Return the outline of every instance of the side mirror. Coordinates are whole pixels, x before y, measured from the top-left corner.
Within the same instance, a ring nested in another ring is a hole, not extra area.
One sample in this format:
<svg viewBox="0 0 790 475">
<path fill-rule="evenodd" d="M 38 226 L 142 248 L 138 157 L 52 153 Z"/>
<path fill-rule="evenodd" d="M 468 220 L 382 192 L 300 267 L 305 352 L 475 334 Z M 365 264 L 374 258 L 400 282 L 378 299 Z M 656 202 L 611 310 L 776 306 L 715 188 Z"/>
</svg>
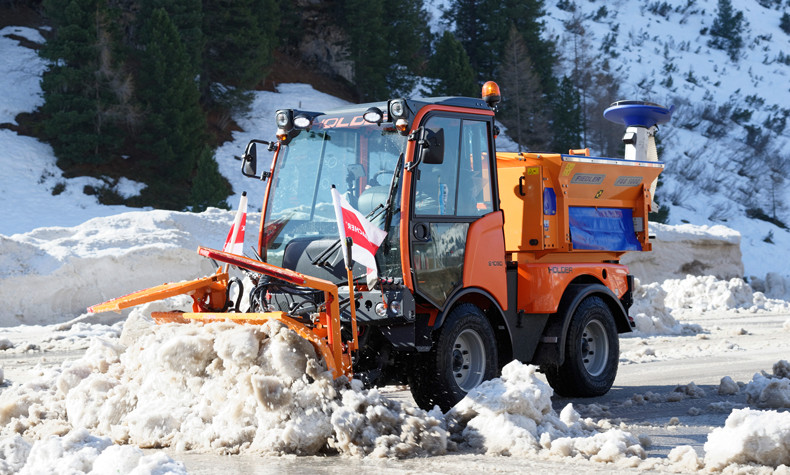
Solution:
<svg viewBox="0 0 790 475">
<path fill-rule="evenodd" d="M 256 140 L 252 140 L 248 144 L 242 157 L 242 175 L 249 177 L 264 180 L 270 176 L 271 158 L 265 161 L 264 166 L 264 170 L 260 176 L 257 175 L 257 144 L 259 143 L 267 146 L 267 151 L 274 151 L 277 146 L 273 143 Z"/>
<path fill-rule="evenodd" d="M 435 131 L 426 128 L 425 131 L 423 140 L 421 142 L 422 147 L 421 152 L 421 161 L 427 164 L 442 164 L 444 157 L 444 129 L 440 129 Z"/>
</svg>

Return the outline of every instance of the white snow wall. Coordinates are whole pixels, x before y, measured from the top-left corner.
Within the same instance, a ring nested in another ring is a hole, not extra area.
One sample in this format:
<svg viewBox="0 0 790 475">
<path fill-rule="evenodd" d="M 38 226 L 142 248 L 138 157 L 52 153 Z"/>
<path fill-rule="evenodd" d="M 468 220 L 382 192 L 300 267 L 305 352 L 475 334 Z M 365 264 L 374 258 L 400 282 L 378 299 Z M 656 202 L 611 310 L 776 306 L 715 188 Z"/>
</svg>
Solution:
<svg viewBox="0 0 790 475">
<path fill-rule="evenodd" d="M 235 213 L 213 208 L 199 214 L 158 210 L 124 213 L 108 217 L 95 218 L 74 227 L 52 227 L 36 229 L 28 233 L 0 237 L 0 326 L 8 326 L 58 323 L 86 313 L 88 306 L 139 290 L 168 282 L 188 280 L 211 274 L 216 270 L 211 261 L 198 255 L 196 251 L 199 245 L 221 249 Z M 248 218 L 246 242 L 249 246 L 257 234 L 259 218 L 251 214 Z M 96 316 L 97 321 L 110 321 L 119 318 L 112 313 Z"/>
<path fill-rule="evenodd" d="M 673 226 L 650 222 L 648 227 L 652 244 L 652 252 L 631 252 L 624 255 L 621 260 L 642 283 L 661 282 L 668 279 L 683 279 L 688 275 L 703 276 L 712 275 L 721 280 L 744 277 L 744 269 L 740 247 L 741 237 L 739 232 L 721 225 L 711 226 L 701 226 L 686 224 Z"/>
</svg>

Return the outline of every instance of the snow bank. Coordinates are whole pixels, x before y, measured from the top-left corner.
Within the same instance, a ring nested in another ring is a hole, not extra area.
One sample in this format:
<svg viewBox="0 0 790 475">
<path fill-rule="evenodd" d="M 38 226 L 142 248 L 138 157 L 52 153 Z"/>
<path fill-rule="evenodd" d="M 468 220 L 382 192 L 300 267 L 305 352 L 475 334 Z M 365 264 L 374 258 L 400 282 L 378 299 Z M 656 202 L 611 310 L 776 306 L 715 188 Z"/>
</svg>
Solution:
<svg viewBox="0 0 790 475">
<path fill-rule="evenodd" d="M 633 292 L 634 302 L 629 312 L 636 324 L 636 332 L 637 336 L 694 334 L 702 331 L 702 327 L 696 324 L 681 323 L 677 321 L 690 314 L 697 314 L 705 312 L 735 310 L 777 312 L 790 310 L 790 305 L 787 301 L 767 298 L 763 293 L 754 291 L 746 282 L 739 278 L 720 280 L 712 276 L 695 276 L 689 275 L 682 279 L 669 279 L 661 283 L 654 282 L 645 284 L 636 278 Z"/>
<path fill-rule="evenodd" d="M 186 280 L 210 274 L 215 270 L 210 261 L 197 255 L 197 246 L 221 247 L 233 218 L 233 212 L 213 208 L 199 214 L 165 211 L 129 212 L 103 218 L 95 218 L 74 227 L 39 228 L 27 233 L 0 237 L 0 300 L 6 303 L 0 313 L 0 326 L 6 326 L 54 323 L 53 314 L 68 319 L 86 312 L 87 306 L 165 282 Z M 249 216 L 250 229 L 257 229 L 256 216 Z"/>
<path fill-rule="evenodd" d="M 664 304 L 674 310 L 681 310 L 685 309 L 700 312 L 716 311 L 736 309 L 743 309 L 754 312 L 759 311 L 787 311 L 790 307 L 786 301 L 770 299 L 760 292 L 754 292 L 750 286 L 740 278 L 734 278 L 727 280 L 720 280 L 712 276 L 693 276 L 689 275 L 682 279 L 670 279 L 663 282 L 661 286 L 667 293 Z"/>
<path fill-rule="evenodd" d="M 649 226 L 650 232 L 656 238 L 651 240 L 653 247 L 652 252 L 627 252 L 621 259 L 622 263 L 628 265 L 630 272 L 644 283 L 661 282 L 665 280 L 683 278 L 687 275 L 705 276 L 711 275 L 721 279 L 728 279 L 744 276 L 744 271 L 740 247 L 741 235 L 736 231 L 721 225 L 709 226 L 698 226 L 689 224 L 667 225 L 650 222 Z"/>
</svg>

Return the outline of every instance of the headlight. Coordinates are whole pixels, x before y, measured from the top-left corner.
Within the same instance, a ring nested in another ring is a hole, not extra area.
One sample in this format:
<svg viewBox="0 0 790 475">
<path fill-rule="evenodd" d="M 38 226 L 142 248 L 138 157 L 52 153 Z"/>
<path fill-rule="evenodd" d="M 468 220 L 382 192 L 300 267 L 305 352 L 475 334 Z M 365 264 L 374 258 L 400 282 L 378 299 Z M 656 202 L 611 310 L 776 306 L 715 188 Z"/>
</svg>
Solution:
<svg viewBox="0 0 790 475">
<path fill-rule="evenodd" d="M 404 99 L 398 99 L 390 102 L 389 106 L 389 110 L 391 119 L 399 119 L 407 117 L 408 113 Z"/>
<path fill-rule="evenodd" d="M 286 131 L 290 130 L 293 126 L 293 110 L 277 110 L 275 116 L 275 121 L 278 128 Z"/>
</svg>

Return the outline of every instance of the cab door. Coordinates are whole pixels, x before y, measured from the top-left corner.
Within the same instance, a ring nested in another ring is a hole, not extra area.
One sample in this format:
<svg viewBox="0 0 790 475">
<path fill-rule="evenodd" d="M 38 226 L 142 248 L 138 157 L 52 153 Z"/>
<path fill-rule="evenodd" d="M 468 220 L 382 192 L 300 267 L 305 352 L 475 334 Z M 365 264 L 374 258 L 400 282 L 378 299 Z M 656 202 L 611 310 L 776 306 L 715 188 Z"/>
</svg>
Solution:
<svg viewBox="0 0 790 475">
<path fill-rule="evenodd" d="M 424 128 L 444 138 L 444 151 L 441 163 L 420 163 L 416 168 L 412 190 L 412 201 L 410 221 L 410 248 L 414 287 L 416 292 L 442 310 L 450 295 L 463 284 L 465 249 L 470 225 L 481 217 L 494 211 L 495 194 L 491 123 L 487 117 L 476 118 L 472 116 L 434 114 L 428 116 L 423 123 Z"/>
</svg>

